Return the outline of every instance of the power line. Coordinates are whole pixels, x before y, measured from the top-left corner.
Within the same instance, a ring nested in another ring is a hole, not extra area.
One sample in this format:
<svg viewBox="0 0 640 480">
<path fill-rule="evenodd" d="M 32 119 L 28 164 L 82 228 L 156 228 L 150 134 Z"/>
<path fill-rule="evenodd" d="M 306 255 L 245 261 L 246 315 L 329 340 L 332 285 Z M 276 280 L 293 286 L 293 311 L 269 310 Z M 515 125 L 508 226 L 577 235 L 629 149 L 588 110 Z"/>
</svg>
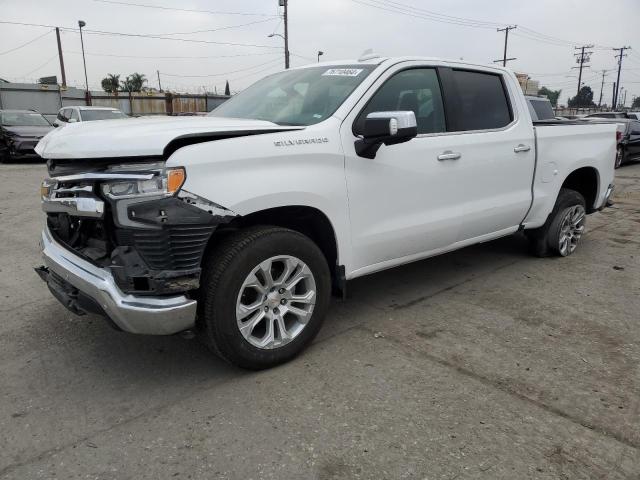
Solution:
<svg viewBox="0 0 640 480">
<path fill-rule="evenodd" d="M 266 68 L 253 72 L 239 76 L 234 77 L 230 77 L 229 80 L 238 80 L 246 78 L 255 75 L 259 74 L 272 69 L 275 67 L 281 68 L 278 64 L 280 63 L 280 59 L 275 59 L 277 60 L 274 60 L 273 64 L 266 67 Z"/>
<path fill-rule="evenodd" d="M 28 41 L 18 46 L 3 52 L 0 52 L 0 55 L 4 55 L 20 49 L 31 44 L 44 37 L 51 33 L 51 31 L 47 31 L 47 32 L 34 38 L 34 39 Z M 0 22 L 3 23 L 8 23 L 6 22 Z"/>
<path fill-rule="evenodd" d="M 178 11 L 196 13 L 202 13 L 216 15 L 227 15 L 250 16 L 273 17 L 277 17 L 276 15 L 272 15 L 259 13 L 239 12 L 232 12 L 216 11 L 180 8 L 134 3 L 111 0 L 92 0 L 96 2 L 112 4 L 125 6 L 129 6 L 153 9 L 173 11 Z"/>
<path fill-rule="evenodd" d="M 442 14 L 390 0 L 351 0 L 352 2 L 390 12 L 421 19 L 475 28 L 479 28 L 492 29 L 506 24 L 501 23 L 471 19 L 447 15 Z M 544 34 L 533 29 L 518 25 L 521 30 L 520 32 L 514 32 L 515 35 L 532 40 L 556 46 L 571 46 L 582 43 L 563 39 Z M 607 49 L 611 47 L 600 45 L 593 46 L 599 49 Z"/>
<path fill-rule="evenodd" d="M 404 9 L 400 9 L 391 5 L 380 2 L 383 6 L 370 3 L 367 3 L 361 0 L 351 0 L 352 2 L 371 7 L 390 12 L 396 13 L 414 18 L 419 18 L 425 20 L 429 20 L 433 21 L 477 28 L 493 29 L 496 26 L 491 26 L 454 21 L 450 21 L 420 13 L 414 10 Z M 371 2 L 380 0 L 367 0 Z"/>
<path fill-rule="evenodd" d="M 195 43 L 232 46 L 276 49 L 281 48 L 270 45 L 254 44 L 248 44 L 232 42 L 226 42 L 206 40 L 193 39 L 177 38 L 167 37 L 159 35 L 147 34 L 142 34 L 119 32 L 115 32 L 96 30 L 83 30 L 85 34 L 97 35 L 118 36 L 127 37 L 144 38 L 160 40 L 178 41 L 190 43 Z M 74 29 L 65 29 L 64 30 L 76 33 L 78 32 Z"/>
<path fill-rule="evenodd" d="M 282 48 L 271 45 L 251 44 L 194 39 L 176 38 L 166 37 L 162 35 L 146 34 L 135 33 L 115 32 L 99 30 L 91 30 L 83 29 L 83 32 L 87 34 L 97 35 L 118 36 L 128 37 L 145 38 L 161 40 L 178 41 L 190 43 L 194 43 L 248 47 L 275 49 Z M 8 21 L 0 21 L 0 24 L 7 24 L 40 27 L 53 29 L 57 26 L 50 25 Z M 78 30 L 75 28 L 63 27 L 58 27 L 63 31 L 77 34 Z"/>
<path fill-rule="evenodd" d="M 204 78 L 211 77 L 224 76 L 236 73 L 254 69 L 269 64 L 274 63 L 277 59 L 273 59 L 266 62 L 237 70 L 220 73 L 211 74 L 195 75 L 175 74 L 160 72 L 163 76 L 186 78 Z"/>
<path fill-rule="evenodd" d="M 377 3 L 383 3 L 396 5 L 396 8 L 403 8 L 407 10 L 414 10 L 435 18 L 440 18 L 444 20 L 462 22 L 486 26 L 489 28 L 493 28 L 504 25 L 500 23 L 489 21 L 484 21 L 448 15 L 435 12 L 422 8 L 417 7 L 391 0 L 372 0 Z"/>
<path fill-rule="evenodd" d="M 159 35 L 167 36 L 174 35 L 185 35 L 203 33 L 208 33 L 220 31 L 248 26 L 267 22 L 271 22 L 277 19 L 275 18 L 269 18 L 267 19 L 259 20 L 247 23 L 222 27 L 211 29 L 200 30 L 187 32 L 180 32 L 166 33 L 156 34 Z"/>
<path fill-rule="evenodd" d="M 47 65 L 52 61 L 57 58 L 58 58 L 58 53 L 55 54 L 55 55 L 50 58 L 45 62 L 39 66 L 32 70 L 22 75 L 22 77 L 26 77 L 31 74 L 39 70 Z"/>
<path fill-rule="evenodd" d="M 225 55 L 205 56 L 149 56 L 127 55 L 116 54 L 98 53 L 84 52 L 88 56 L 109 57 L 139 59 L 151 59 L 155 60 L 160 59 L 186 60 L 197 59 L 211 59 L 232 58 L 254 56 L 279 55 L 279 52 L 267 52 L 240 54 Z M 81 55 L 81 52 L 75 51 L 67 51 L 67 53 Z"/>
</svg>

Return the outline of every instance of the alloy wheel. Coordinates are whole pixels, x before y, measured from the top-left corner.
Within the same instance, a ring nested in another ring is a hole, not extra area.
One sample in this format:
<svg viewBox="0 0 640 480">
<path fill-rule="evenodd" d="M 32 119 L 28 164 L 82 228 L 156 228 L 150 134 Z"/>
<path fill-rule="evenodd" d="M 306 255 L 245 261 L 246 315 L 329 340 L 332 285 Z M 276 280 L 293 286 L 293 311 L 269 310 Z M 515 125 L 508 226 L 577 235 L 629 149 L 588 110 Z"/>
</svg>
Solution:
<svg viewBox="0 0 640 480">
<path fill-rule="evenodd" d="M 287 255 L 279 255 L 268 259 L 253 268 L 242 284 L 236 302 L 236 315 L 237 325 L 243 337 L 253 346 L 260 349 L 272 349 L 279 348 L 289 343 L 299 336 L 312 316 L 317 293 L 315 280 L 312 271 L 301 259 Z"/>
<path fill-rule="evenodd" d="M 561 222 L 560 229 L 558 249 L 562 256 L 567 256 L 574 252 L 577 247 L 579 241 L 584 232 L 585 217 L 586 213 L 584 207 L 581 205 L 574 205 L 566 210 Z"/>
</svg>

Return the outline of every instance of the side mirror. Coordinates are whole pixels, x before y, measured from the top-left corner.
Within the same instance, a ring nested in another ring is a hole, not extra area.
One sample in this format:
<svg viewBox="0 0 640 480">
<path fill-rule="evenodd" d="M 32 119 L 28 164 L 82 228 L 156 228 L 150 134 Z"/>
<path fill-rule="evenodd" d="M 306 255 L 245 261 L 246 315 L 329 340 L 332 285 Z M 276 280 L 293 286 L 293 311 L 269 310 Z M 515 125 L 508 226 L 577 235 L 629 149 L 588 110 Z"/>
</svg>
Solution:
<svg viewBox="0 0 640 480">
<path fill-rule="evenodd" d="M 364 131 L 362 137 L 355 141 L 354 147 L 358 156 L 371 159 L 375 158 L 377 151 L 382 144 L 388 145 L 392 145 L 406 142 L 417 136 L 417 122 L 413 111 L 392 111 L 388 112 L 373 112 L 367 115 L 364 126 Z"/>
</svg>

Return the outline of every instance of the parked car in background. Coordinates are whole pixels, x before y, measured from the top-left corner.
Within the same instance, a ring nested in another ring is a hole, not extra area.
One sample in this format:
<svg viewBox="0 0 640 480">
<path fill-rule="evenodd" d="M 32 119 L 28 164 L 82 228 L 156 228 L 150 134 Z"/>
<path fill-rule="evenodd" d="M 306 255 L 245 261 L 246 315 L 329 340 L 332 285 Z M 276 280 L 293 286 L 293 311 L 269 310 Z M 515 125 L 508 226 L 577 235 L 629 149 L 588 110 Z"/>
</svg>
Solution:
<svg viewBox="0 0 640 480">
<path fill-rule="evenodd" d="M 0 110 L 0 162 L 15 160 L 34 158 L 39 158 L 34 149 L 36 145 L 53 127 L 41 113 L 30 110 Z"/>
<path fill-rule="evenodd" d="M 129 118 L 126 114 L 116 108 L 106 107 L 84 106 L 74 106 L 70 107 L 65 107 L 60 109 L 54 123 L 54 127 L 60 127 L 70 123 L 115 119 Z"/>
<path fill-rule="evenodd" d="M 640 112 L 627 112 L 628 117 L 636 120 L 640 120 Z"/>
<path fill-rule="evenodd" d="M 552 104 L 547 97 L 542 97 L 527 95 L 525 97 L 527 101 L 527 105 L 533 121 L 543 121 L 556 119 Z"/>
<path fill-rule="evenodd" d="M 592 117 L 585 120 L 600 123 L 611 123 L 617 125 L 617 150 L 615 164 L 615 169 L 624 164 L 634 160 L 640 160 L 640 121 L 628 118 L 616 119 Z"/>
</svg>

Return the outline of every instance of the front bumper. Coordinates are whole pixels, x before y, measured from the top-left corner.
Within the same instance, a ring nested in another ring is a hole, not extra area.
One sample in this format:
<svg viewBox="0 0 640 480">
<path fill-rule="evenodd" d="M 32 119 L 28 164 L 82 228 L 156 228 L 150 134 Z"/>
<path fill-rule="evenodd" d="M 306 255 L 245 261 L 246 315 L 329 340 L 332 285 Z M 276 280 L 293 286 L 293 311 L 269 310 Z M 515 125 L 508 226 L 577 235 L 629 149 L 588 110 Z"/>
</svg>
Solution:
<svg viewBox="0 0 640 480">
<path fill-rule="evenodd" d="M 54 240 L 46 227 L 42 234 L 42 248 L 45 265 L 38 272 L 58 300 L 75 313 L 95 312 L 95 309 L 87 308 L 86 304 L 93 304 L 121 330 L 135 334 L 167 335 L 177 333 L 194 327 L 197 302 L 183 295 L 173 296 L 136 296 L 123 293 L 118 287 L 110 271 L 91 264 L 68 250 Z M 90 302 L 79 302 L 78 298 L 85 298 Z M 60 287 L 61 281 L 65 284 L 64 288 Z"/>
</svg>

